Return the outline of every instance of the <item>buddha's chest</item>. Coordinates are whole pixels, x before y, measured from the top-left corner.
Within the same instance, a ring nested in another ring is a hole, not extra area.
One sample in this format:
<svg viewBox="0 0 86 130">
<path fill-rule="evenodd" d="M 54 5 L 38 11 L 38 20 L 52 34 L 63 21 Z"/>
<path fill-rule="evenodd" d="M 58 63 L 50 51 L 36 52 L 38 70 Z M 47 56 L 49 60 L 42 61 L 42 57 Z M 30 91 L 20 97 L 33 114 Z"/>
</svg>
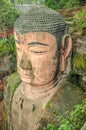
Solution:
<svg viewBox="0 0 86 130">
<path fill-rule="evenodd" d="M 45 99 L 37 100 L 39 99 L 31 100 L 33 99 L 28 99 L 24 96 L 22 94 L 20 91 L 16 91 L 13 98 L 12 107 L 11 111 L 12 113 L 12 122 L 13 130 L 37 130 L 38 126 L 39 126 L 42 114 L 43 111 L 45 106 L 46 106 L 46 102 L 47 103 Z"/>
</svg>

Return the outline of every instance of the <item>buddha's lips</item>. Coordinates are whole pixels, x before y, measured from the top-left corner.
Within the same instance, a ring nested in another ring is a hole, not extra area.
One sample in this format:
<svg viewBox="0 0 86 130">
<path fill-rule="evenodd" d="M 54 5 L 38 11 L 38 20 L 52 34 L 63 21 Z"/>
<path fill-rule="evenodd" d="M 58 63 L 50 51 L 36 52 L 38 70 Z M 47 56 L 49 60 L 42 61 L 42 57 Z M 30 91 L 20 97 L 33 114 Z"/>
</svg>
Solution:
<svg viewBox="0 0 86 130">
<path fill-rule="evenodd" d="M 21 77 L 30 78 L 33 76 L 32 74 L 28 75 L 27 74 L 19 73 L 21 76 Z"/>
<path fill-rule="evenodd" d="M 19 69 L 18 68 L 18 73 L 22 76 L 28 78 L 34 77 L 33 76 L 32 72 L 27 73 L 27 72 L 22 73 L 24 72 L 22 71 Z"/>
</svg>

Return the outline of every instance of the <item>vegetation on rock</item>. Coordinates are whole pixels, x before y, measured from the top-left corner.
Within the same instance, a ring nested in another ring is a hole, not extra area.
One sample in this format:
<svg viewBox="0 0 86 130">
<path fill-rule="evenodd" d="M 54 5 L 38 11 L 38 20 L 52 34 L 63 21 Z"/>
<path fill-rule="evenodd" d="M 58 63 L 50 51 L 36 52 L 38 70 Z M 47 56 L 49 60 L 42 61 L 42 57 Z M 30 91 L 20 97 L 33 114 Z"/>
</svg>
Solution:
<svg viewBox="0 0 86 130">
<path fill-rule="evenodd" d="M 74 26 L 74 30 L 78 32 L 79 33 L 83 33 L 84 30 L 84 35 L 86 35 L 86 6 L 82 9 L 84 10 L 79 11 L 81 12 L 76 13 L 74 17 L 73 18 Z"/>
<path fill-rule="evenodd" d="M 79 5 L 79 0 L 68 0 L 70 1 L 66 0 L 45 0 L 45 5 L 53 9 L 57 9 L 70 8 L 78 7 Z"/>
<path fill-rule="evenodd" d="M 8 37 L 10 38 L 5 38 L 0 40 L 0 58 L 4 57 L 5 56 L 11 55 L 11 53 L 14 57 L 15 59 L 16 55 L 15 42 L 14 37 L 12 36 Z"/>
<path fill-rule="evenodd" d="M 18 4 L 16 3 L 21 4 L 43 4 L 45 0 L 14 0 L 15 1 L 12 3 Z"/>
<path fill-rule="evenodd" d="M 79 72 L 80 73 L 86 74 L 86 54 L 82 54 L 76 53 L 73 55 L 73 60 L 72 61 L 74 70 Z"/>
<path fill-rule="evenodd" d="M 49 124 L 46 126 L 48 127 L 44 129 L 47 130 L 80 130 L 84 124 L 85 123 L 86 111 L 86 100 L 85 98 L 82 102 L 82 104 L 79 104 L 75 105 L 75 109 L 70 112 L 66 112 L 63 116 L 59 116 L 57 117 L 59 124 L 57 123 L 59 125 Z"/>
<path fill-rule="evenodd" d="M 14 38 L 13 36 L 9 36 L 11 37 L 0 40 L 0 78 L 2 78 L 7 75 L 15 71 L 16 71 L 16 51 L 14 41 L 15 43 Z"/>
</svg>

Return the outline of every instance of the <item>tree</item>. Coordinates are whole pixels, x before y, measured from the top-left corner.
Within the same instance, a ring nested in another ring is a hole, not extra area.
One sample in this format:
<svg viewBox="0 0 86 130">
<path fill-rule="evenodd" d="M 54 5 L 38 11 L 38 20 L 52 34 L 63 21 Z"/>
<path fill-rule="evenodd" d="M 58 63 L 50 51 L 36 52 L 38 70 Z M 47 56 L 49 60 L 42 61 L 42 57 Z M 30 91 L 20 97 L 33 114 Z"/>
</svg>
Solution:
<svg viewBox="0 0 86 130">
<path fill-rule="evenodd" d="M 14 9 L 13 8 L 10 2 L 6 0 L 0 0 L 0 31 L 3 31 L 4 32 L 9 29 L 12 29 L 15 21 L 18 16 L 18 14 L 16 10 Z"/>
</svg>

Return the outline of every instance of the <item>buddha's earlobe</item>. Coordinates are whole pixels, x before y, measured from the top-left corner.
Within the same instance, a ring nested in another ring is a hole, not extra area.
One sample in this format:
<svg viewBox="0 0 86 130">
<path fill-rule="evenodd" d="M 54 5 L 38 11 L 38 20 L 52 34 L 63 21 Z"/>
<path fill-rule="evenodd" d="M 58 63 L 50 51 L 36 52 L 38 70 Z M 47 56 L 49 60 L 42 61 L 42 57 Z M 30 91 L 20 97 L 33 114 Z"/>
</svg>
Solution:
<svg viewBox="0 0 86 130">
<path fill-rule="evenodd" d="M 69 34 L 65 34 L 67 35 L 63 36 L 62 41 L 62 47 L 60 53 L 60 72 L 63 72 L 66 68 L 66 62 L 67 58 L 69 55 L 71 51 L 72 47 L 72 39 L 70 35 Z"/>
</svg>

